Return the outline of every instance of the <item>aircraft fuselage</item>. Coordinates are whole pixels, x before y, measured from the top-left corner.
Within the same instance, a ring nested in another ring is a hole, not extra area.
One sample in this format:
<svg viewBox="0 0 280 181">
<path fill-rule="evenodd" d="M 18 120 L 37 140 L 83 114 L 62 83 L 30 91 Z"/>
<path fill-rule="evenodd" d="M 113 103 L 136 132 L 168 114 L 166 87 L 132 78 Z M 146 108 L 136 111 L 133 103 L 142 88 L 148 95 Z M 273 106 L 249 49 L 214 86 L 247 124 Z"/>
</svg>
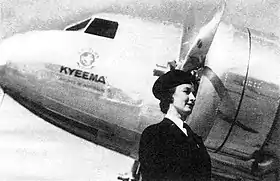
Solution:
<svg viewBox="0 0 280 181">
<path fill-rule="evenodd" d="M 81 137 L 137 159 L 138 145 L 142 131 L 149 125 L 160 122 L 164 116 L 160 111 L 157 100 L 153 97 L 151 90 L 153 84 L 157 77 L 154 73 L 158 71 L 168 71 L 167 62 L 178 58 L 180 49 L 181 27 L 178 25 L 147 21 L 122 15 L 104 14 L 104 18 L 118 22 L 118 29 L 114 36 L 109 32 L 109 38 L 81 32 L 63 31 L 55 31 L 31 32 L 9 38 L 0 44 L 0 59 L 5 62 L 0 71 L 0 83 L 4 91 L 35 114 L 55 125 Z M 202 136 L 207 137 L 205 144 L 209 149 L 214 165 L 218 172 L 224 172 L 218 169 L 221 163 L 234 168 L 231 174 L 250 179 L 256 179 L 250 174 L 252 164 L 251 155 L 258 150 L 263 150 L 280 159 L 280 145 L 275 137 L 280 132 L 274 127 L 279 127 L 279 81 L 277 72 L 279 52 L 279 48 L 274 40 L 266 40 L 253 37 L 245 30 L 237 29 L 223 22 L 218 29 L 206 60 L 207 68 L 202 77 L 197 97 L 197 101 L 192 114 L 191 127 L 200 134 L 209 127 L 211 131 Z M 269 58 L 266 63 L 275 68 L 265 74 L 258 74 L 266 64 L 260 64 L 260 51 Z M 230 130 L 230 136 L 218 154 L 214 152 L 225 139 Z M 231 131 L 230 127 L 234 120 L 235 124 Z M 251 69 L 247 75 L 247 67 Z M 242 108 L 238 109 L 240 102 Z"/>
</svg>

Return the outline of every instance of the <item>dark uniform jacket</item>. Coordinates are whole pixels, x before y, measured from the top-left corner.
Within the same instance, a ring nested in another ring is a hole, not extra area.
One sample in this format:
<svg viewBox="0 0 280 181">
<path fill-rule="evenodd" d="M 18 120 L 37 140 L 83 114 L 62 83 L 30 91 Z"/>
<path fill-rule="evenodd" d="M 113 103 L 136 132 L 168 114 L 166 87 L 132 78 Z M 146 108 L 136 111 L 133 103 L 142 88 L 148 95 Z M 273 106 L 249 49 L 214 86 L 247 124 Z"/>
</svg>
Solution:
<svg viewBox="0 0 280 181">
<path fill-rule="evenodd" d="M 188 133 L 189 137 L 183 133 L 177 125 L 165 117 L 160 123 L 149 126 L 143 131 L 140 142 L 139 149 L 140 170 L 142 175 L 143 181 L 151 181 L 173 180 L 177 181 L 181 180 L 192 181 L 196 180 L 199 181 L 211 181 L 211 162 L 210 157 L 202 140 L 199 136 L 192 132 Z"/>
</svg>

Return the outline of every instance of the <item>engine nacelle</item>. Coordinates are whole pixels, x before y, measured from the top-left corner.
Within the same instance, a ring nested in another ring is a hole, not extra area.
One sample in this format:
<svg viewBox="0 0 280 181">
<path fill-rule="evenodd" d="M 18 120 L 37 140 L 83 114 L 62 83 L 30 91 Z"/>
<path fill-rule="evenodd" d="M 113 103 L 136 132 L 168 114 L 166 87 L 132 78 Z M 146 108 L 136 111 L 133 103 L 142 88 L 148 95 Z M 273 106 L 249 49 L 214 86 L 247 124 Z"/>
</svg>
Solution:
<svg viewBox="0 0 280 181">
<path fill-rule="evenodd" d="M 260 169 L 256 170 L 263 170 L 262 174 L 278 167 L 274 158 L 280 158 L 278 135 L 279 135 L 279 81 L 280 74 L 278 70 L 280 63 L 278 60 L 280 55 L 280 50 L 275 37 L 270 37 L 264 38 L 264 35 L 253 32 L 248 29 L 239 29 L 224 23 L 220 24 L 207 56 L 200 84 L 195 107 L 192 116 L 190 123 L 191 127 L 199 134 L 206 139 L 205 143 L 207 147 L 213 150 L 213 152 L 227 155 L 247 161 L 253 159 L 257 160 L 253 153 L 261 151 L 265 155 L 269 155 L 269 162 L 263 160 L 254 162 Z M 252 167 L 252 163 L 247 165 Z M 236 165 L 238 163 L 230 163 Z"/>
</svg>

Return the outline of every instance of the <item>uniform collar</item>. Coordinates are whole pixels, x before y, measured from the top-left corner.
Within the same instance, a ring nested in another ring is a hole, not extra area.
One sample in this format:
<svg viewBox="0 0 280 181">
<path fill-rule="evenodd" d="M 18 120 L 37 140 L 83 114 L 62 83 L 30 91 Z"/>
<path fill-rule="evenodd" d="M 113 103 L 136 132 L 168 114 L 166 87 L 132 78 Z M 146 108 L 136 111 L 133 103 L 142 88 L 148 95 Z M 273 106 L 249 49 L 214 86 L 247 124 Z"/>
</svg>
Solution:
<svg viewBox="0 0 280 181">
<path fill-rule="evenodd" d="M 187 132 L 185 128 L 183 128 L 183 121 L 179 118 L 170 113 L 170 112 L 169 110 L 165 116 L 165 118 L 169 119 L 170 120 L 174 123 L 175 123 L 177 127 L 179 127 L 182 132 L 186 135 L 188 136 Z"/>
</svg>

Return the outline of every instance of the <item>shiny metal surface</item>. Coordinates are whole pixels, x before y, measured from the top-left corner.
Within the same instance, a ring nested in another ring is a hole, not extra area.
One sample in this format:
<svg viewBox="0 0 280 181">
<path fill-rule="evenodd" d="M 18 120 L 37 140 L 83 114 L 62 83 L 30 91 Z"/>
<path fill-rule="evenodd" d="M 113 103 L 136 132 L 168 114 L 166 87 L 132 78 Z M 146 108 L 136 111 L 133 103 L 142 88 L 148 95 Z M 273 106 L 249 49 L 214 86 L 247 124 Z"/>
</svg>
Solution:
<svg viewBox="0 0 280 181">
<path fill-rule="evenodd" d="M 137 159 L 138 144 L 141 133 L 146 126 L 161 121 L 162 115 L 158 107 L 158 103 L 149 92 L 156 78 L 153 74 L 156 64 L 165 65 L 171 59 L 175 59 L 179 54 L 180 27 L 169 26 L 168 30 L 176 34 L 166 38 L 149 28 L 145 34 L 152 35 L 142 41 L 132 34 L 124 44 L 119 44 L 124 40 L 117 37 L 117 41 L 113 43 L 100 38 L 94 38 L 78 33 L 53 31 L 28 33 L 8 40 L 7 47 L 14 47 L 4 54 L 9 60 L 1 76 L 1 86 L 4 91 L 35 114 L 56 125 L 72 133 L 89 140 Z M 279 49 L 276 39 L 263 39 L 252 32 L 251 41 L 247 29 L 240 29 L 225 23 L 220 23 L 206 58 L 204 72 L 201 80 L 195 108 L 192 115 L 191 126 L 197 133 L 207 138 L 205 143 L 211 152 L 215 170 L 219 171 L 220 164 L 226 164 L 240 171 L 240 176 L 255 177 L 250 173 L 254 161 L 256 160 L 255 151 L 261 151 L 260 155 L 267 157 L 256 162 L 257 168 L 264 170 L 261 174 L 275 169 L 270 167 L 275 163 L 274 158 L 279 158 L 279 145 L 277 139 L 278 134 L 279 76 L 277 69 L 278 65 Z M 92 70 L 78 65 L 81 51 L 87 51 L 89 47 L 98 53 L 101 61 Z M 229 132 L 229 136 L 219 153 L 213 153 L 224 141 Z M 178 46 L 168 49 L 170 42 L 177 42 Z M 149 37 L 153 41 L 150 46 L 144 46 Z M 234 128 L 230 131 L 230 125 L 235 122 Z M 125 17 L 120 16 L 120 21 L 126 21 Z M 131 39 L 138 42 L 131 46 Z M 168 67 L 163 66 L 164 71 L 168 70 Z M 162 26 L 162 31 L 167 30 Z M 19 51 L 23 47 L 27 48 Z"/>
<path fill-rule="evenodd" d="M 248 29 L 238 29 L 226 24 L 221 23 L 219 27 L 207 56 L 206 62 L 197 97 L 196 105 L 191 124 L 197 133 L 207 134 L 207 130 L 211 130 L 210 131 L 205 144 L 215 152 L 230 155 L 233 157 L 238 157 L 248 163 L 254 159 L 260 162 L 259 166 L 263 169 L 252 168 L 253 163 L 248 165 L 247 169 L 258 175 L 266 173 L 276 169 L 278 167 L 279 149 L 276 145 L 269 141 L 272 134 L 277 134 L 279 128 L 274 127 L 278 123 L 279 91 L 279 75 L 278 71 L 272 71 L 273 67 L 279 67 L 278 59 L 279 55 L 279 47 L 276 39 L 265 39 L 255 34 Z M 258 157 L 264 158 L 258 160 L 255 156 L 255 152 L 261 153 Z M 266 149 L 273 146 L 274 150 Z"/>
</svg>

